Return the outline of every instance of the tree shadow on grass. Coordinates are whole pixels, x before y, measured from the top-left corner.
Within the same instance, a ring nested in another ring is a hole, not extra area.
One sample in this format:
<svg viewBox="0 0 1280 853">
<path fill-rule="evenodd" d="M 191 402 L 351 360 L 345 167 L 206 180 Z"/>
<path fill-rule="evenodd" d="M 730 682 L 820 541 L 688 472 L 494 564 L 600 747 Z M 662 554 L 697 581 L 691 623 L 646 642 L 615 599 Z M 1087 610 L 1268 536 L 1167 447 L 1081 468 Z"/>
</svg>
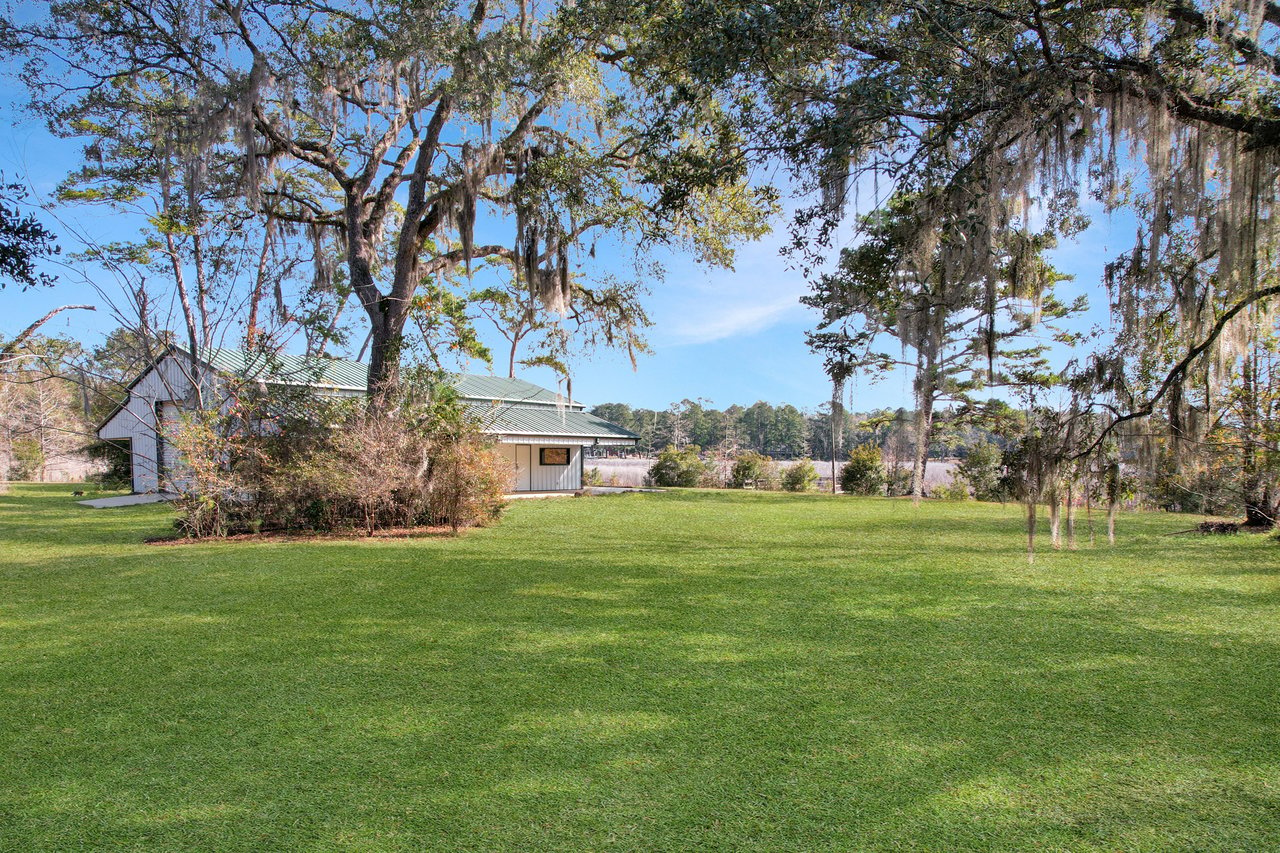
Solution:
<svg viewBox="0 0 1280 853">
<path fill-rule="evenodd" d="M 71 814 L 103 839 L 250 843 L 253 838 L 328 846 L 358 837 L 391 847 L 467 838 L 462 846 L 710 848 L 1135 846 L 1172 839 L 1197 847 L 1256 846 L 1274 839 L 1275 790 L 1263 781 L 1276 760 L 1274 681 L 1258 662 L 1276 659 L 1276 643 L 1235 639 L 1217 646 L 1179 627 L 1179 616 L 1212 607 L 1249 609 L 1256 599 L 1232 590 L 1131 590 L 1126 601 L 1105 608 L 1072 593 L 973 581 L 944 571 L 931 583 L 887 575 L 842 595 L 768 575 L 663 576 L 645 560 L 611 559 L 602 578 L 558 559 L 488 560 L 438 553 L 432 578 L 463 575 L 458 583 L 427 584 L 406 567 L 373 586 L 318 591 L 290 602 L 259 578 L 260 601 L 237 593 L 165 614 L 159 606 L 58 625 L 70 643 L 26 650 L 46 663 L 17 660 L 17 691 L 53 710 L 44 726 L 19 737 L 32 754 L 44 754 L 10 804 L 36 841 L 65 835 Z M 1125 614 L 1166 613 L 1161 631 Z M 71 776 L 80 794 L 52 795 Z M 343 560 L 339 549 L 315 560 Z"/>
<path fill-rule="evenodd" d="M 1016 543 L 965 542 L 962 524 L 947 533 L 947 551 L 926 560 L 880 519 L 866 525 L 874 547 L 849 554 L 821 517 L 799 528 L 804 547 L 782 548 L 787 533 L 767 525 L 750 538 L 659 508 L 606 548 L 584 534 L 571 506 L 521 511 L 512 525 L 446 543 L 334 543 L 194 549 L 157 561 L 124 554 L 94 571 L 15 575 L 16 598 L 0 614 L 0 768 L 1 837 L 17 849 L 93 846 L 412 849 L 794 849 L 1263 848 L 1276 846 L 1276 704 L 1274 589 L 1209 585 L 1186 558 L 1174 587 L 1097 558 L 1061 555 L 1032 570 L 1008 561 Z M 620 505 L 592 511 L 609 530 L 646 514 Z M 688 542 L 670 520 L 696 526 Z M 898 556 L 902 566 L 879 566 L 880 554 Z M 71 559 L 52 548 L 48 566 Z"/>
</svg>

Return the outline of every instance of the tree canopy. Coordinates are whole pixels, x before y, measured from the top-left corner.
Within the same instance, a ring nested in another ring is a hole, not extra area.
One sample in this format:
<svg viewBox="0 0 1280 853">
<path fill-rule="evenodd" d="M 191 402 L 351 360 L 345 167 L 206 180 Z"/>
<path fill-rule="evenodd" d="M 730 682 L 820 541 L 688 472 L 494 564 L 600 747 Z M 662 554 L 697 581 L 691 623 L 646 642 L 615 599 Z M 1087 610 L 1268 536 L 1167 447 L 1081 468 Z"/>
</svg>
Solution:
<svg viewBox="0 0 1280 853">
<path fill-rule="evenodd" d="M 370 324 L 370 391 L 395 385 L 404 331 L 422 284 L 488 257 L 505 262 L 546 311 L 563 317 L 576 299 L 571 275 L 600 232 L 636 246 L 677 241 L 710 261 L 727 263 L 735 237 L 762 233 L 771 194 L 746 190 L 733 127 L 709 114 L 662 142 L 644 132 L 631 100 L 621 96 L 607 59 L 628 19 L 617 14 L 585 16 L 568 6 L 514 0 L 418 3 L 395 0 L 197 0 L 193 2 L 70 0 L 53 5 L 45 18 L 9 31 L 32 55 L 26 74 L 34 89 L 60 78 L 65 84 L 42 93 L 39 105 L 55 132 L 86 137 L 91 168 L 95 140 L 142 118 L 161 158 L 174 158 L 205 187 L 229 178 L 255 217 L 293 227 L 316 245 L 317 276 L 333 278 L 339 268 Z M 169 229 L 199 227 L 190 218 Z"/>
<path fill-rule="evenodd" d="M 915 253 L 927 258 L 941 242 L 943 266 L 956 281 L 997 265 L 1002 235 L 1019 230 L 1075 231 L 1090 202 L 1131 211 L 1140 223 L 1125 274 L 1110 280 L 1120 335 L 1132 342 L 1158 321 L 1176 325 L 1181 353 L 1167 365 L 1166 378 L 1139 390 L 1123 371 L 1133 352 L 1101 351 L 1091 367 L 1100 404 L 1148 415 L 1157 404 L 1178 404 L 1170 389 L 1186 381 L 1195 363 L 1219 353 L 1240 354 L 1242 308 L 1280 292 L 1275 279 L 1277 153 L 1280 148 L 1280 64 L 1273 49 L 1280 31 L 1280 8 L 1273 3 L 1181 0 L 1171 3 L 936 0 L 876 3 L 731 0 L 724 3 L 653 4 L 649 46 L 633 60 L 657 75 L 687 65 L 702 85 L 669 91 L 668 110 L 678 114 L 711 99 L 733 111 L 755 150 L 790 163 L 797 183 L 816 199 L 797 219 L 796 242 L 802 256 L 819 257 L 852 196 L 874 208 L 892 193 L 911 194 Z M 1171 275 L 1170 266 L 1193 263 L 1200 275 Z"/>
</svg>

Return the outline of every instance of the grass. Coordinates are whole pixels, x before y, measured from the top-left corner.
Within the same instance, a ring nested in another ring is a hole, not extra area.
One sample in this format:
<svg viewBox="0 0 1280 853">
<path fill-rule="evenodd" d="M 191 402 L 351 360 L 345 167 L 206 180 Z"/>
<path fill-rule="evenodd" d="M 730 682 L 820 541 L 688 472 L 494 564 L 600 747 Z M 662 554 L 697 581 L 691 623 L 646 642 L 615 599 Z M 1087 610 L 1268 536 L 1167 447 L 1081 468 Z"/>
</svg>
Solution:
<svg viewBox="0 0 1280 853">
<path fill-rule="evenodd" d="M 1122 517 L 1120 545 L 1041 555 L 1028 567 L 1015 508 L 749 493 L 702 492 L 517 502 L 502 525 L 454 539 L 141 545 L 169 524 L 163 506 L 97 511 L 76 507 L 66 487 L 24 487 L 0 500 L 0 850 L 791 850 L 914 849 L 1204 850 L 1277 849 L 1280 833 L 1280 545 L 1267 537 L 1165 537 L 1192 522 L 1159 514 Z"/>
</svg>

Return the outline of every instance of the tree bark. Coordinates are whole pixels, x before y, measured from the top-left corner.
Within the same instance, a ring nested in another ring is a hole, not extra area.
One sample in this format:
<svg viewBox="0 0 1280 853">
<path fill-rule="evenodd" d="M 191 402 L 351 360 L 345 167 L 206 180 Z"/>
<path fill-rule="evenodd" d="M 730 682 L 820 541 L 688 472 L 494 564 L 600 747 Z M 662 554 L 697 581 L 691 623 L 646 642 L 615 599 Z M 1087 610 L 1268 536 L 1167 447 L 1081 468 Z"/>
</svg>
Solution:
<svg viewBox="0 0 1280 853">
<path fill-rule="evenodd" d="M 1051 546 L 1055 549 L 1061 549 L 1062 545 L 1061 526 L 1061 500 L 1057 483 L 1047 491 L 1047 496 L 1050 518 L 1050 530 Z"/>
<path fill-rule="evenodd" d="M 247 348 L 253 350 L 256 346 L 259 334 L 258 322 L 259 308 L 264 295 L 271 244 L 274 232 L 275 218 L 269 215 L 265 218 L 263 240 L 257 266 L 255 279 L 249 302 L 249 311 L 245 335 Z"/>
<path fill-rule="evenodd" d="M 1255 442 L 1258 435 L 1258 417 L 1260 392 L 1257 386 L 1257 368 L 1255 354 L 1251 351 L 1244 360 L 1241 379 L 1241 431 L 1242 435 L 1241 466 L 1242 487 L 1246 526 L 1255 528 L 1268 529 L 1275 525 L 1275 517 L 1269 498 L 1265 475 L 1259 460 Z"/>
<path fill-rule="evenodd" d="M 931 378 L 927 378 L 928 386 L 918 395 L 916 419 L 916 441 L 914 451 L 912 482 L 912 499 L 917 504 L 923 497 L 924 481 L 926 471 L 928 451 L 931 433 L 934 396 Z"/>
<path fill-rule="evenodd" d="M 1072 479 L 1067 485 L 1066 496 L 1066 515 L 1067 537 L 1067 548 L 1070 550 L 1077 550 L 1076 528 L 1075 483 Z"/>
<path fill-rule="evenodd" d="M 1026 516 L 1027 544 L 1027 559 L 1029 565 L 1034 564 L 1035 542 L 1035 533 L 1037 517 L 1037 501 L 1034 496 L 1030 496 L 1025 500 Z"/>
<path fill-rule="evenodd" d="M 400 376 L 400 357 L 403 340 L 404 317 L 397 318 L 396 313 L 389 308 L 380 313 L 370 312 L 372 331 L 370 347 L 370 361 L 368 369 L 368 395 L 375 405 L 379 404 L 398 389 Z"/>
</svg>

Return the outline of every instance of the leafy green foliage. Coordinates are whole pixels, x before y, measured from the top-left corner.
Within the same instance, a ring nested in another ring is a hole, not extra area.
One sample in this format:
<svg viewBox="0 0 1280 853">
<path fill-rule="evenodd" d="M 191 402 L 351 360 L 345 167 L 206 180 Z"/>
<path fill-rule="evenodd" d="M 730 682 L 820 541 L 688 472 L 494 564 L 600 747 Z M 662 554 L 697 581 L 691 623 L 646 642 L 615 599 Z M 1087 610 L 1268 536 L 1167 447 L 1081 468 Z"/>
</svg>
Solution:
<svg viewBox="0 0 1280 853">
<path fill-rule="evenodd" d="M 22 184 L 6 181 L 0 173 L 0 290 L 10 283 L 16 283 L 24 289 L 36 286 L 51 286 L 56 277 L 38 267 L 39 260 L 60 253 L 55 237 L 32 212 L 23 210 L 21 206 L 30 193 Z"/>
<path fill-rule="evenodd" d="M 700 459 L 700 448 L 695 445 L 689 445 L 679 449 L 669 445 L 659 453 L 657 459 L 649 471 L 648 476 L 653 485 L 665 487 L 695 487 L 701 485 L 710 473 L 709 466 Z"/>
<path fill-rule="evenodd" d="M 966 456 L 956 465 L 956 472 L 973 489 L 974 497 L 981 501 L 1005 501 L 1013 498 L 1002 485 L 1004 471 L 1002 450 L 992 442 L 983 441 L 970 446 Z"/>
<path fill-rule="evenodd" d="M 886 475 L 880 449 L 873 445 L 867 444 L 855 448 L 849 452 L 849 457 L 842 467 L 839 476 L 841 490 L 848 494 L 865 496 L 881 494 L 886 484 Z"/>
<path fill-rule="evenodd" d="M 369 321 L 370 394 L 392 392 L 413 336 L 405 330 L 418 317 L 460 332 L 456 344 L 463 354 L 475 354 L 476 342 L 442 299 L 416 300 L 425 282 L 468 279 L 454 295 L 465 299 L 475 262 L 490 261 L 508 271 L 521 303 L 536 306 L 532 325 L 638 352 L 644 314 L 630 305 L 632 292 L 603 275 L 577 287 L 601 234 L 642 254 L 652 244 L 676 245 L 711 263 L 730 264 L 735 241 L 767 231 L 775 194 L 748 188 L 737 133 L 710 113 L 684 119 L 674 137 L 650 134 L 625 79 L 605 61 L 621 40 L 643 36 L 631 14 L 582 15 L 568 3 L 533 8 L 521 0 L 484 0 L 408 8 L 394 0 L 335 5 L 319 0 L 267 0 L 248 7 L 204 0 L 182 5 L 152 0 L 126 4 L 67 0 L 15 31 L 33 58 L 26 76 L 37 108 L 58 132 L 87 140 L 86 166 L 70 199 L 132 200 L 128 187 L 176 186 L 151 213 L 152 229 L 170 257 L 175 243 L 195 242 L 220 206 L 188 203 L 212 193 L 268 231 L 276 223 L 275 240 L 311 246 L 317 286 L 344 302 L 353 294 Z M 45 83 L 63 71 L 79 84 L 48 92 Z M 338 321 L 336 308 L 312 325 L 322 337 Z M 103 182 L 102 171 L 126 167 Z"/>
<path fill-rule="evenodd" d="M 804 458 L 785 468 L 781 478 L 782 490 L 790 492 L 804 492 L 812 490 L 817 484 L 819 476 L 811 460 Z"/>
<path fill-rule="evenodd" d="M 776 466 L 768 456 L 751 451 L 747 451 L 735 457 L 730 473 L 729 484 L 730 488 L 769 488 L 776 480 Z"/>
</svg>

